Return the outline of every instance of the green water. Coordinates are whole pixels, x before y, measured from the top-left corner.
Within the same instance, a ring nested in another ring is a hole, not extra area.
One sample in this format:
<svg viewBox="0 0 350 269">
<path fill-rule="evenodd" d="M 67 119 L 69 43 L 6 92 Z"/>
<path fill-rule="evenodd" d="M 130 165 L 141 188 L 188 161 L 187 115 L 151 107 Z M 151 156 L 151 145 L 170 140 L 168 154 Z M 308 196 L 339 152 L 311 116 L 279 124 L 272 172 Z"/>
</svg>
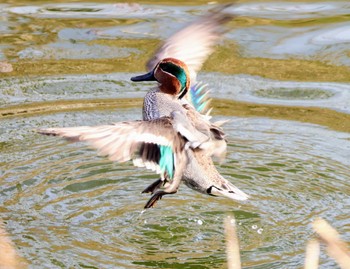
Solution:
<svg viewBox="0 0 350 269">
<path fill-rule="evenodd" d="M 118 164 L 109 162 L 81 144 L 70 144 L 55 138 L 40 136 L 33 131 L 39 127 L 94 125 L 141 118 L 142 98 L 152 84 L 133 84 L 129 78 L 144 71 L 144 64 L 159 42 L 209 8 L 204 1 L 161 2 L 143 1 L 138 4 L 117 4 L 109 2 L 28 1 L 7 1 L 0 3 L 0 62 L 10 63 L 14 70 L 0 75 L 0 215 L 20 254 L 32 268 L 226 268 L 223 219 L 228 213 L 236 216 L 243 268 L 303 268 L 305 244 L 314 235 L 309 223 L 317 217 L 323 217 L 339 231 L 345 241 L 350 242 L 350 117 L 349 4 L 345 1 L 263 2 L 241 1 L 234 11 L 242 15 L 229 24 L 230 30 L 205 65 L 199 79 L 210 84 L 213 93 L 214 119 L 231 119 L 224 129 L 228 135 L 228 152 L 226 160 L 217 166 L 222 175 L 250 195 L 251 199 L 243 203 L 202 195 L 182 186 L 176 195 L 165 197 L 152 210 L 142 211 L 149 196 L 140 192 L 157 177 L 151 173 L 134 167 L 130 163 Z M 335 262 L 323 252 L 320 268 L 336 268 Z"/>
</svg>

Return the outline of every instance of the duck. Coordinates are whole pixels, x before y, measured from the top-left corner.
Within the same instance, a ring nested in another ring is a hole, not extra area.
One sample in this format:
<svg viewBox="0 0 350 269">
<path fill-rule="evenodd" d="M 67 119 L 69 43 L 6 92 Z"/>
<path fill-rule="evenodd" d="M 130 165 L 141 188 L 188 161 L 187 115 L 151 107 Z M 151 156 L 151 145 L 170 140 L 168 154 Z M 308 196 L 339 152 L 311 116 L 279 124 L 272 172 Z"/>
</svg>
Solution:
<svg viewBox="0 0 350 269">
<path fill-rule="evenodd" d="M 154 206 L 164 195 L 173 194 L 177 192 L 181 183 L 198 192 L 213 196 L 222 196 L 236 200 L 246 200 L 250 197 L 225 179 L 218 171 L 213 162 L 212 157 L 221 157 L 225 154 L 227 145 L 225 135 L 221 127 L 222 122 L 211 123 L 209 113 L 204 113 L 208 106 L 209 100 L 204 86 L 196 82 L 196 76 L 203 63 L 212 51 L 214 45 L 222 34 L 222 25 L 232 18 L 222 11 L 228 6 L 224 6 L 213 11 L 171 36 L 156 52 L 146 65 L 148 73 L 130 78 L 133 82 L 154 81 L 158 84 L 146 93 L 143 105 L 143 120 L 119 122 L 107 125 L 58 128 L 49 128 L 37 130 L 39 134 L 62 137 L 71 142 L 85 141 L 96 149 L 100 155 L 107 156 L 111 161 L 124 162 L 131 160 L 136 167 L 143 167 L 159 174 L 160 178 L 144 189 L 142 193 L 152 193 L 151 197 L 143 207 L 147 209 Z"/>
<path fill-rule="evenodd" d="M 147 121 L 140 120 L 120 122 L 112 124 L 96 126 L 86 126 L 59 128 L 48 128 L 36 130 L 39 134 L 62 137 L 71 142 L 76 142 L 83 141 L 88 143 L 94 148 L 98 150 L 99 155 L 107 156 L 110 160 L 122 163 L 133 159 L 133 164 L 138 167 L 144 167 L 155 172 L 161 176 L 162 181 L 167 180 L 167 186 L 162 190 L 155 192 L 144 208 L 149 208 L 154 206 L 155 202 L 159 200 L 163 195 L 176 193 L 182 179 L 183 172 L 188 160 L 187 151 L 191 148 L 200 148 L 202 143 L 196 136 L 197 131 L 193 129 L 182 132 L 186 127 L 182 123 L 187 121 L 185 117 L 181 112 L 173 111 L 169 116 Z M 190 137 L 185 136 L 190 133 Z"/>
<path fill-rule="evenodd" d="M 144 99 L 143 110 L 143 120 L 148 121 L 168 116 L 175 111 L 181 112 L 183 116 L 183 120 L 181 124 L 187 127 L 182 131 L 182 135 L 187 132 L 200 132 L 197 140 L 202 143 L 199 147 L 193 146 L 186 151 L 186 163 L 183 169 L 182 182 L 187 186 L 195 191 L 213 196 L 223 196 L 235 200 L 246 200 L 250 197 L 235 186 L 221 175 L 216 168 L 211 156 L 220 157 L 225 154 L 227 145 L 226 140 L 226 136 L 221 127 L 222 122 L 213 123 L 209 121 L 209 117 L 200 113 L 197 108 L 204 107 L 200 105 L 196 106 L 188 102 L 183 93 L 187 91 L 190 84 L 190 77 L 188 69 L 185 63 L 180 60 L 173 58 L 165 58 L 158 63 L 153 70 L 146 74 L 130 78 L 133 82 L 148 81 L 157 81 L 158 85 L 147 93 Z M 168 181 L 166 178 L 160 178 L 147 187 L 142 193 L 146 193 L 157 194 L 159 188 L 166 185 Z M 152 205 L 162 197 L 155 195 L 149 200 Z M 197 99 L 202 99 L 201 97 L 206 95 L 206 91 L 201 94 L 197 94 Z M 198 88 L 195 89 L 191 91 L 198 91 Z"/>
<path fill-rule="evenodd" d="M 208 127 L 210 131 L 211 145 L 216 149 L 194 150 L 188 152 L 188 163 L 183 176 L 183 183 L 196 191 L 214 196 L 223 196 L 235 200 L 247 200 L 249 196 L 236 187 L 222 176 L 216 168 L 211 157 L 213 155 L 222 159 L 226 151 L 226 141 L 224 131 L 219 127 L 228 121 L 209 123 L 211 109 L 209 105 L 211 100 L 208 98 L 210 90 L 207 89 L 207 85 L 196 81 L 197 74 L 206 60 L 212 52 L 214 46 L 226 31 L 224 24 L 233 19 L 234 15 L 225 11 L 234 4 L 225 4 L 217 7 L 194 22 L 168 38 L 157 50 L 154 55 L 146 64 L 147 74 L 130 78 L 133 82 L 146 81 L 157 81 L 159 85 L 148 92 L 144 98 L 143 111 L 143 120 L 149 120 L 168 115 L 174 108 L 174 103 L 178 103 L 176 109 L 180 110 L 184 108 L 188 117 L 198 130 L 208 132 Z M 153 193 L 167 181 L 159 179 L 146 188 L 142 193 Z"/>
</svg>

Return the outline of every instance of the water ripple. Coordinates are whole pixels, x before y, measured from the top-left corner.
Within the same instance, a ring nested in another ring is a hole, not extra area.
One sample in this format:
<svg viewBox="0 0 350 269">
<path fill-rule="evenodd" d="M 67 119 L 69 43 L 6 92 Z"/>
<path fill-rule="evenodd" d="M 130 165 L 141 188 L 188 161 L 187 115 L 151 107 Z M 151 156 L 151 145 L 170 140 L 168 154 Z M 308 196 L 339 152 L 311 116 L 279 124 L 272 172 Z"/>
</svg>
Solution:
<svg viewBox="0 0 350 269">
<path fill-rule="evenodd" d="M 261 26 L 243 27 L 227 34 L 226 37 L 234 40 L 242 47 L 242 53 L 247 57 L 265 57 L 275 59 L 295 58 L 298 59 L 311 59 L 339 65 L 350 65 L 350 59 L 348 55 L 350 38 L 349 22 L 345 23 L 319 24 L 311 26 L 305 26 L 301 27 L 295 26 L 286 30 L 286 27 L 270 25 L 266 26 Z"/>
<path fill-rule="evenodd" d="M 232 11 L 239 14 L 259 17 L 266 18 L 271 18 L 281 20 L 291 20 L 307 18 L 321 18 L 326 16 L 345 15 L 350 14 L 350 4 L 345 1 L 338 1 L 336 2 L 320 2 L 312 3 L 278 2 L 256 3 L 249 3 L 240 5 L 242 6 L 232 8 Z"/>
<path fill-rule="evenodd" d="M 349 25 L 345 25 L 341 26 L 338 25 L 335 29 L 331 29 L 320 34 L 312 39 L 313 42 L 317 44 L 327 45 L 337 43 L 349 43 L 350 41 L 350 27 Z"/>
<path fill-rule="evenodd" d="M 350 189 L 348 172 L 350 141 L 349 134 L 332 131 L 317 125 L 261 118 L 232 118 L 225 128 L 228 134 L 229 142 L 227 160 L 219 169 L 224 176 L 252 196 L 251 200 L 241 203 L 202 195 L 182 186 L 178 194 L 161 199 L 156 209 L 141 211 L 148 197 L 139 193 L 155 176 L 140 169 L 135 169 L 130 163 L 118 164 L 109 162 L 81 144 L 70 144 L 51 137 L 42 137 L 31 130 L 40 127 L 87 124 L 92 125 L 140 117 L 137 109 L 127 110 L 60 113 L 52 115 L 26 118 L 24 125 L 21 118 L 2 120 L 3 131 L 0 137 L 8 146 L 0 153 L 1 192 L 1 210 L 7 226 L 22 254 L 37 268 L 60 266 L 65 267 L 127 268 L 172 267 L 201 268 L 221 268 L 225 262 L 224 237 L 222 233 L 222 219 L 228 212 L 235 213 L 243 251 L 241 256 L 245 266 L 266 266 L 270 268 L 302 267 L 305 240 L 313 234 L 308 223 L 317 216 L 327 218 L 347 239 L 349 231 L 343 228 L 350 224 L 346 208 L 350 206 L 349 194 L 346 190 Z M 324 262 L 324 268 L 335 266 L 333 262 Z"/>
<path fill-rule="evenodd" d="M 350 85 L 346 83 L 318 82 L 282 81 L 261 78 L 256 76 L 242 75 L 226 75 L 215 73 L 201 73 L 198 79 L 208 82 L 210 87 L 215 90 L 215 95 L 231 100 L 236 100 L 266 104 L 273 104 L 289 106 L 310 106 L 328 108 L 348 113 L 350 112 Z M 58 100 L 74 99 L 113 98 L 127 98 L 144 97 L 145 93 L 153 83 L 134 84 L 129 79 L 135 74 L 125 73 L 114 73 L 116 74 L 92 75 L 75 75 L 43 77 L 15 79 L 3 79 L 0 83 L 0 87 L 2 91 L 0 94 L 0 108 L 10 104 L 28 103 L 32 102 Z"/>
<path fill-rule="evenodd" d="M 199 79 L 208 82 L 211 88 L 215 89 L 215 95 L 225 99 L 238 100 L 249 102 L 267 104 L 274 104 L 288 106 L 305 106 L 329 108 L 343 112 L 350 113 L 350 84 L 346 83 L 318 82 L 284 81 L 278 81 L 254 76 L 242 75 L 228 76 L 217 74 L 205 73 L 207 74 L 200 74 Z"/>
<path fill-rule="evenodd" d="M 71 3 L 62 3 L 58 4 L 45 4 L 38 6 L 30 6 L 4 7 L 3 9 L 9 12 L 17 14 L 35 16 L 45 18 L 82 18 L 107 18 L 123 17 L 130 18 L 140 17 L 144 18 L 165 15 L 179 16 L 179 15 L 195 9 L 200 10 L 207 9 L 207 6 L 168 6 L 131 4 L 127 3 L 108 4 L 86 3 L 83 8 L 81 4 Z M 236 14 L 240 14 L 258 17 L 279 19 L 284 20 L 307 18 L 317 18 L 326 16 L 345 15 L 350 14 L 350 6 L 348 2 L 342 1 L 336 2 L 300 3 L 273 2 L 269 3 L 247 3 L 232 7 L 231 11 Z"/>
<path fill-rule="evenodd" d="M 46 77 L 26 78 L 4 79 L 0 81 L 0 87 L 2 90 L 0 94 L 0 107 L 11 104 L 19 104 L 42 101 L 75 99 L 108 98 L 114 98 L 138 97 L 142 96 L 141 87 L 142 85 L 131 86 L 132 84 L 130 80 L 132 74 L 124 73 L 115 73 L 117 74 L 95 75 L 79 75 L 57 76 Z"/>
<path fill-rule="evenodd" d="M 53 43 L 42 46 L 25 48 L 17 53 L 20 59 L 54 59 L 58 60 L 63 59 L 87 59 L 110 58 L 124 58 L 128 57 L 132 54 L 140 53 L 140 51 L 136 49 L 130 48 L 122 48 L 100 45 L 89 45 L 81 43 L 75 43 L 63 42 L 61 43 Z"/>
<path fill-rule="evenodd" d="M 190 7 L 180 6 L 173 7 L 169 6 L 145 5 L 124 3 L 108 4 L 85 3 L 83 7 L 80 3 L 63 3 L 61 4 L 45 4 L 38 6 L 24 6 L 4 8 L 9 12 L 17 14 L 33 16 L 44 18 L 144 18 L 152 18 L 156 16 L 172 14 L 174 10 L 178 17 L 180 11 L 181 12 L 192 9 Z"/>
</svg>

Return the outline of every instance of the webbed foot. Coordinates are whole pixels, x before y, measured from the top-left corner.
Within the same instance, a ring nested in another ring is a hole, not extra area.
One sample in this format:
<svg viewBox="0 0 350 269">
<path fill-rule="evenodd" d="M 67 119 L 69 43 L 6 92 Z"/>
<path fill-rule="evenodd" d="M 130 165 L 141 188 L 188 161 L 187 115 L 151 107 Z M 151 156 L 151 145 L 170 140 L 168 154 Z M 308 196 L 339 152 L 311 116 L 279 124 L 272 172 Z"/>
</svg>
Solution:
<svg viewBox="0 0 350 269">
<path fill-rule="evenodd" d="M 149 193 L 154 194 L 155 191 L 164 185 L 166 180 L 164 181 L 161 179 L 159 179 L 157 180 L 144 189 L 141 193 Z"/>
<path fill-rule="evenodd" d="M 169 194 L 173 194 L 177 192 L 177 191 L 168 192 L 166 191 L 157 191 L 157 193 L 156 191 L 148 201 L 144 207 L 146 209 L 153 207 L 154 207 L 158 200 L 159 200 L 165 195 Z"/>
</svg>

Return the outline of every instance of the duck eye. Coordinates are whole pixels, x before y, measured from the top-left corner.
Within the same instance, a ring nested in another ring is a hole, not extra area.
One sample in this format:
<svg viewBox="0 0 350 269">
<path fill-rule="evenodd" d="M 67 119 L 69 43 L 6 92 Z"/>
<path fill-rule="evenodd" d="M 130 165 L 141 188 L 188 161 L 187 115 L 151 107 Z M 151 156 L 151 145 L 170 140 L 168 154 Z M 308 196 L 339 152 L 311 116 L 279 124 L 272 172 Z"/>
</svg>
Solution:
<svg viewBox="0 0 350 269">
<path fill-rule="evenodd" d="M 181 99 L 187 91 L 186 87 L 187 83 L 187 75 L 184 69 L 181 67 L 177 65 L 170 62 L 164 62 L 159 64 L 159 68 L 163 71 L 173 75 L 174 76 L 179 80 L 181 87 L 179 94 L 180 94 L 179 99 Z"/>
<path fill-rule="evenodd" d="M 170 66 L 170 64 L 166 63 L 161 63 L 159 66 L 162 70 L 172 74 L 174 73 L 174 67 Z"/>
</svg>

